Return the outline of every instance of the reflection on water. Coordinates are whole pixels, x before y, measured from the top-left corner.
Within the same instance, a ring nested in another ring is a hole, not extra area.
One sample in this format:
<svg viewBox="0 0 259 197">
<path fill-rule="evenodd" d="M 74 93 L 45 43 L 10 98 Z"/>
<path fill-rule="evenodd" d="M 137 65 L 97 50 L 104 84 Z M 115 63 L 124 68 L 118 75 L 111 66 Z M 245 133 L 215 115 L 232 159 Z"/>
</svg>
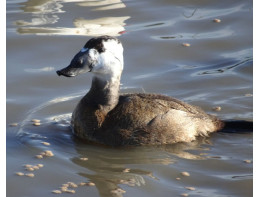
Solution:
<svg viewBox="0 0 259 197">
<path fill-rule="evenodd" d="M 122 8 L 124 8 L 127 6 L 122 2 L 120 1 L 122 0 L 104 0 L 100 1 L 93 1 L 78 3 L 79 4 L 77 5 L 90 7 L 103 6 L 98 8 L 92 9 L 96 11 L 107 10 Z"/>
<path fill-rule="evenodd" d="M 146 185 L 146 179 L 150 179 L 159 182 L 159 178 L 154 175 L 152 170 L 146 169 L 140 166 L 156 165 L 168 167 L 174 165 L 177 160 L 177 156 L 181 156 L 192 155 L 192 157 L 186 157 L 189 159 L 193 159 L 193 160 L 205 158 L 204 156 L 198 155 L 198 153 L 194 154 L 188 153 L 186 149 L 194 151 L 195 150 L 204 151 L 208 150 L 202 146 L 202 142 L 191 143 L 187 144 L 180 144 L 172 146 L 157 147 L 133 148 L 126 149 L 119 151 L 108 148 L 106 153 L 104 154 L 97 149 L 93 149 L 77 142 L 76 149 L 78 156 L 71 159 L 72 162 L 85 169 L 89 173 L 80 172 L 79 175 L 86 178 L 91 181 L 94 182 L 99 192 L 100 196 L 122 196 L 122 193 L 116 193 L 110 192 L 127 185 L 132 187 L 137 186 L 142 186 Z M 88 158 L 92 162 L 83 161 L 79 158 Z M 159 157 L 153 157 L 155 151 Z M 177 152 L 182 154 L 174 154 Z M 119 153 L 124 152 L 124 155 Z"/>
<path fill-rule="evenodd" d="M 31 73 L 46 72 L 50 72 L 55 70 L 55 68 L 53 67 L 46 67 L 37 69 L 30 68 L 26 69 L 23 71 Z"/>
<path fill-rule="evenodd" d="M 126 24 L 123 22 L 131 17 L 107 17 L 105 18 L 100 18 L 91 20 L 87 20 L 80 18 L 74 20 L 74 24 L 75 28 L 67 28 L 57 27 L 53 28 L 47 27 L 39 27 L 37 28 L 33 27 L 19 28 L 18 27 L 17 32 L 21 34 L 26 34 L 47 35 L 73 35 L 94 36 L 107 35 L 114 36 L 118 36 L 122 34 L 125 30 L 123 26 Z"/>
<path fill-rule="evenodd" d="M 23 20 L 18 20 L 14 23 L 18 26 L 36 26 L 49 24 L 53 24 L 58 22 L 59 18 L 56 14 L 56 13 L 60 13 L 64 12 L 61 8 L 64 6 L 60 3 L 56 1 L 48 0 L 43 0 L 37 1 L 33 0 L 29 0 L 27 1 L 19 4 L 21 5 L 20 9 L 25 13 L 31 13 L 32 17 L 31 22 L 30 22 Z"/>
<path fill-rule="evenodd" d="M 180 32 L 176 35 L 158 36 L 154 36 L 151 38 L 158 39 L 180 39 L 184 40 L 189 39 L 208 39 L 222 38 L 232 36 L 234 33 L 235 32 L 228 27 L 227 28 L 218 30 L 216 31 L 207 32 L 194 34 L 192 33 L 182 33 Z"/>
<path fill-rule="evenodd" d="M 59 13 L 63 12 L 61 8 L 64 6 L 58 1 L 48 0 L 37 0 L 39 1 L 32 0 L 28 0 L 19 4 L 21 5 L 20 9 L 25 13 L 41 14 L 45 14 L 49 13 L 51 14 L 55 13 Z"/>
<path fill-rule="evenodd" d="M 245 59 L 238 62 L 231 62 L 221 63 L 220 67 L 220 69 L 218 64 L 210 66 L 209 65 L 205 71 L 201 70 L 196 73 L 193 73 L 192 76 L 199 75 L 205 75 L 210 74 L 216 75 L 221 73 L 225 73 L 225 74 L 230 72 L 234 72 L 234 69 L 239 66 L 242 65 L 247 65 L 251 64 L 252 60 L 252 58 L 250 57 L 246 58 Z"/>
<path fill-rule="evenodd" d="M 78 2 L 82 2 L 77 4 L 78 6 L 87 7 L 99 7 L 92 10 L 94 11 L 109 10 L 123 8 L 127 6 L 119 0 L 90 1 L 80 0 L 63 0 L 59 1 L 47 0 L 38 1 L 32 0 L 28 0 L 27 2 L 21 3 L 23 12 L 32 14 L 32 18 L 31 21 L 19 20 L 15 21 L 15 25 L 18 26 L 17 31 L 20 34 L 52 35 L 73 35 L 94 36 L 103 35 L 118 36 L 125 32 L 125 21 L 130 18 L 130 16 L 112 17 L 104 17 L 93 19 L 88 20 L 83 17 L 78 17 L 73 20 L 74 28 L 64 27 L 58 27 L 57 25 L 54 27 L 46 27 L 48 25 L 57 23 L 63 18 L 61 13 L 66 12 L 63 8 L 63 3 Z M 34 27 L 37 26 L 43 26 L 44 25 L 45 27 Z"/>
</svg>

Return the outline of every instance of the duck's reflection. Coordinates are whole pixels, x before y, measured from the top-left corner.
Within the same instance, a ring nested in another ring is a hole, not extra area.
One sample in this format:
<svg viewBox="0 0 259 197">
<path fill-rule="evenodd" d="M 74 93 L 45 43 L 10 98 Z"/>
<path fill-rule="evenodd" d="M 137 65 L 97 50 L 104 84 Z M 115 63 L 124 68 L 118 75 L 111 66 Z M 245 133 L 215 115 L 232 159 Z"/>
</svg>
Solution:
<svg viewBox="0 0 259 197">
<path fill-rule="evenodd" d="M 179 158 L 190 159 L 203 159 L 206 157 L 199 153 L 208 150 L 206 146 L 211 143 L 206 139 L 198 139 L 197 141 L 190 143 L 181 143 L 173 145 L 159 146 L 132 147 L 128 148 L 118 148 L 102 147 L 95 145 L 86 145 L 82 142 L 75 139 L 75 147 L 79 156 L 71 159 L 76 164 L 86 169 L 85 172 L 79 172 L 79 174 L 95 184 L 100 196 L 123 196 L 125 190 L 130 187 L 145 185 L 146 180 L 160 180 L 154 176 L 152 169 L 158 165 L 160 169 L 164 168 L 165 171 L 172 168 L 175 162 L 179 162 Z M 88 158 L 87 162 L 79 158 Z M 176 169 L 172 174 L 179 174 Z"/>
<path fill-rule="evenodd" d="M 130 18 L 130 16 L 110 17 L 103 17 L 94 19 L 76 18 L 73 21 L 74 27 L 57 27 L 57 24 L 61 18 L 62 14 L 59 14 L 66 12 L 64 9 L 64 3 L 75 3 L 79 6 L 95 7 L 91 10 L 103 10 L 124 8 L 127 6 L 119 0 L 88 1 L 84 0 L 61 0 L 57 1 L 51 0 L 42 0 L 38 1 L 34 0 L 29 0 L 21 4 L 21 10 L 25 13 L 31 13 L 31 21 L 19 20 L 15 21 L 15 25 L 18 26 L 17 31 L 20 34 L 52 35 L 73 35 L 94 36 L 103 35 L 118 36 L 125 32 L 125 21 Z M 47 27 L 45 26 L 55 24 L 55 26 L 51 26 Z"/>
<path fill-rule="evenodd" d="M 87 20 L 82 18 L 74 20 L 74 28 L 52 27 L 54 28 L 48 27 L 25 27 L 19 28 L 18 27 L 17 32 L 21 34 L 26 34 L 47 35 L 75 35 L 96 36 L 103 35 L 118 36 L 124 33 L 126 28 L 122 27 L 126 24 L 123 22 L 131 17 L 125 16 L 127 17 L 108 17 L 95 19 L 91 20 Z"/>
</svg>

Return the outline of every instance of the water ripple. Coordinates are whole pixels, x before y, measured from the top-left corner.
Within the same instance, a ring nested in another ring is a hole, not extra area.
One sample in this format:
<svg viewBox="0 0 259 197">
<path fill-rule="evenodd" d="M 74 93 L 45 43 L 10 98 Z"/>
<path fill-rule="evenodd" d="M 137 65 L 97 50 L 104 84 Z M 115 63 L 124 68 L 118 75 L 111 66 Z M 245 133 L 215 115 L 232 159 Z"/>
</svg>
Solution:
<svg viewBox="0 0 259 197">
<path fill-rule="evenodd" d="M 252 58 L 247 58 L 238 62 L 236 61 L 227 62 L 220 65 L 216 64 L 206 67 L 212 69 L 200 70 L 192 74 L 192 76 L 205 75 L 216 75 L 224 73 L 227 74 L 225 73 L 233 72 L 233 70 L 237 67 L 244 65 L 250 62 L 252 62 Z"/>
</svg>

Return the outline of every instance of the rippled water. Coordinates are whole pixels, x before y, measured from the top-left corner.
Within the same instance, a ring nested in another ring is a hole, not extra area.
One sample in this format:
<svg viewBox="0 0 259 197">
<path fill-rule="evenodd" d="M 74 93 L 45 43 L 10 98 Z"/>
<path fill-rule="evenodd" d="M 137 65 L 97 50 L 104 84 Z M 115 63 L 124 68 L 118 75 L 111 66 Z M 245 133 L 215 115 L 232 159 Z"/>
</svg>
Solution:
<svg viewBox="0 0 259 197">
<path fill-rule="evenodd" d="M 153 146 L 122 148 L 115 148 L 82 143 L 72 135 L 69 126 L 70 116 L 78 101 L 89 89 L 91 82 L 91 73 L 74 78 L 57 77 L 55 70 L 67 66 L 74 54 L 93 36 L 106 34 L 119 37 L 124 45 L 125 67 L 122 78 L 121 92 L 150 92 L 166 94 L 199 106 L 209 113 L 213 113 L 223 119 L 231 119 L 252 120 L 253 116 L 252 104 L 253 94 L 252 80 L 253 64 L 252 18 L 253 12 L 252 0 L 229 0 L 223 1 L 201 0 L 124 0 L 104 0 L 100 1 L 74 0 L 7 0 L 7 117 L 7 196 L 53 196 L 52 192 L 68 181 L 77 183 L 92 181 L 96 186 L 80 186 L 74 189 L 77 194 L 69 194 L 76 196 L 179 196 L 184 193 L 194 196 L 252 196 L 253 182 L 253 133 L 215 133 L 209 138 L 201 138 L 194 142 L 163 146 Z M 33 171 L 35 177 L 17 176 L 16 172 L 30 173 L 24 169 L 24 164 L 44 164 L 43 168 Z M 46 150 L 51 150 L 55 156 L 41 159 L 34 157 Z M 41 126 L 33 126 L 31 119 L 41 119 Z M 217 113 L 211 109 L 219 105 L 223 109 Z M 191 176 L 185 177 L 180 174 L 187 170 Z M 118 193 L 118 188 L 122 189 L 127 193 Z M 189 43 L 190 47 L 184 47 L 182 43 Z M 186 187 L 195 187 L 193 191 L 186 189 Z M 219 23 L 213 22 L 214 19 L 221 19 Z M 41 143 L 48 142 L 50 147 Z M 9 126 L 16 122 L 17 126 Z M 86 161 L 79 158 L 89 158 Z"/>
</svg>

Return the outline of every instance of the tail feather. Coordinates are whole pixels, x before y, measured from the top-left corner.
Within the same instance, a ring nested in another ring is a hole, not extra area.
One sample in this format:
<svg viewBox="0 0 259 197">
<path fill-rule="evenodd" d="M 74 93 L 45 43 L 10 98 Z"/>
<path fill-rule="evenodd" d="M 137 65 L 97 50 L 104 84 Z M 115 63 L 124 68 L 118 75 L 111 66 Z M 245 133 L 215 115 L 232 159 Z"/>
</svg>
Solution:
<svg viewBox="0 0 259 197">
<path fill-rule="evenodd" d="M 253 121 L 237 120 L 226 120 L 225 119 L 224 124 L 223 128 L 219 131 L 222 132 L 230 133 L 247 132 L 253 132 Z"/>
</svg>

